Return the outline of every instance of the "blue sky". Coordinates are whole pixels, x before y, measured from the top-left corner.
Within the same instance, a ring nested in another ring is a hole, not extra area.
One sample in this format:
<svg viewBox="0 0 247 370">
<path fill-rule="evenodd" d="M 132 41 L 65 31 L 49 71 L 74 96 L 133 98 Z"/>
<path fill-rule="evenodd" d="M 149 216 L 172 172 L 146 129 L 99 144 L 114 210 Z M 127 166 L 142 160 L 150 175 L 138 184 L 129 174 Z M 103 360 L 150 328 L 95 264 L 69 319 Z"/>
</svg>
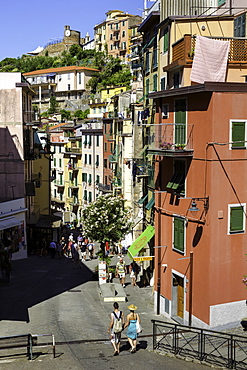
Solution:
<svg viewBox="0 0 247 370">
<path fill-rule="evenodd" d="M 2 32 L 0 51 L 0 61 L 7 57 L 13 57 L 15 58 L 35 49 L 39 46 L 43 46 L 52 39 L 63 38 L 64 25 L 70 25 L 71 29 L 76 30 L 81 32 L 83 38 L 88 31 L 92 39 L 94 26 L 105 19 L 105 13 L 109 10 L 115 9 L 124 11 L 131 14 L 142 15 L 142 11 L 144 4 L 143 0 L 73 0 L 44 0 L 40 1 L 22 0 L 10 0 L 1 2 L 1 14 L 0 21 Z M 154 3 L 148 2 L 149 7 Z"/>
</svg>

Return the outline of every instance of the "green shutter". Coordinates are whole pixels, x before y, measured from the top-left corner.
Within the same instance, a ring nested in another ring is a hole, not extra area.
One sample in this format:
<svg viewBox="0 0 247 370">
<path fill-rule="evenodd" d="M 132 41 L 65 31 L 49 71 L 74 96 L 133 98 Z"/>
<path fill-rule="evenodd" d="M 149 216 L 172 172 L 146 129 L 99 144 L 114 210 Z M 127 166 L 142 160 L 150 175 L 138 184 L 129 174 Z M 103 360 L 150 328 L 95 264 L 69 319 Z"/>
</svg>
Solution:
<svg viewBox="0 0 247 370">
<path fill-rule="evenodd" d="M 238 147 L 245 147 L 245 122 L 232 122 L 232 146 L 233 148 Z"/>
<path fill-rule="evenodd" d="M 157 74 L 154 74 L 153 77 L 153 91 L 157 91 Z"/>
<path fill-rule="evenodd" d="M 175 102 L 175 144 L 186 144 L 186 100 L 180 100 Z"/>
<path fill-rule="evenodd" d="M 243 221 L 244 211 L 242 206 L 239 206 L 235 207 L 231 207 L 230 212 L 230 232 L 243 231 Z"/>
<path fill-rule="evenodd" d="M 168 28 L 165 28 L 164 33 L 164 51 L 165 53 L 168 49 Z"/>
<path fill-rule="evenodd" d="M 178 218 L 174 218 L 174 248 L 178 250 L 183 252 L 184 250 L 184 220 Z"/>
</svg>

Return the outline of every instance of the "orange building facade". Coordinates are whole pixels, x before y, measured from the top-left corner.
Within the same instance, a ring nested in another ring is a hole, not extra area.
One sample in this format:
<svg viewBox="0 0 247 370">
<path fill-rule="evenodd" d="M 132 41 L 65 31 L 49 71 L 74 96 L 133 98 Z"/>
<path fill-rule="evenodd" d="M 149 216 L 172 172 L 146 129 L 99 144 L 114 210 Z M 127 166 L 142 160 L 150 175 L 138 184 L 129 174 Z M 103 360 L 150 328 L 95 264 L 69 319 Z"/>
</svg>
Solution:
<svg viewBox="0 0 247 370">
<path fill-rule="evenodd" d="M 155 304 L 157 313 L 173 318 L 179 322 L 195 326 L 217 328 L 238 324 L 242 317 L 246 316 L 246 291 L 242 280 L 247 270 L 246 256 L 247 250 L 246 221 L 246 208 L 247 198 L 245 177 L 247 176 L 247 85 L 243 83 L 229 83 L 205 82 L 207 83 L 156 92 L 148 94 L 156 104 L 156 122 L 153 133 L 150 137 L 149 151 L 155 158 Z"/>
</svg>

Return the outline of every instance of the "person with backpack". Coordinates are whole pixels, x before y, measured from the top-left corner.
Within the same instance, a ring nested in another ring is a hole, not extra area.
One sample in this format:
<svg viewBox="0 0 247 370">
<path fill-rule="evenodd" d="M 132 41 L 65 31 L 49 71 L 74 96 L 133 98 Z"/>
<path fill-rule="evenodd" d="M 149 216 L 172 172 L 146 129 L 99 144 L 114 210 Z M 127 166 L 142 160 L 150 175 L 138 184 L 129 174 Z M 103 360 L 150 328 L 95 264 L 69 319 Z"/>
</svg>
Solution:
<svg viewBox="0 0 247 370">
<path fill-rule="evenodd" d="M 113 307 L 114 309 L 110 316 L 110 323 L 108 331 L 109 334 L 110 332 L 110 339 L 114 349 L 114 353 L 113 356 L 119 355 L 120 351 L 120 347 L 121 333 L 123 329 L 124 325 L 124 316 L 123 312 L 119 310 L 119 306 L 117 302 L 114 302 Z"/>
</svg>

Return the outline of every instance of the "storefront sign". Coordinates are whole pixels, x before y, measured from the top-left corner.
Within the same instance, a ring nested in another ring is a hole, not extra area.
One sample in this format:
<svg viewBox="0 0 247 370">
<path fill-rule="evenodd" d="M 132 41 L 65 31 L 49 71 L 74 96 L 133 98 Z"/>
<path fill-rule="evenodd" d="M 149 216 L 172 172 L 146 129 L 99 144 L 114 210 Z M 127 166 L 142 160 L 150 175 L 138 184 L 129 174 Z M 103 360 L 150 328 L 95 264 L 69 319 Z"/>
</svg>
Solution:
<svg viewBox="0 0 247 370">
<path fill-rule="evenodd" d="M 134 257 L 134 261 L 138 262 L 149 261 L 147 260 L 152 260 L 154 256 L 142 256 L 138 257 Z"/>
</svg>

